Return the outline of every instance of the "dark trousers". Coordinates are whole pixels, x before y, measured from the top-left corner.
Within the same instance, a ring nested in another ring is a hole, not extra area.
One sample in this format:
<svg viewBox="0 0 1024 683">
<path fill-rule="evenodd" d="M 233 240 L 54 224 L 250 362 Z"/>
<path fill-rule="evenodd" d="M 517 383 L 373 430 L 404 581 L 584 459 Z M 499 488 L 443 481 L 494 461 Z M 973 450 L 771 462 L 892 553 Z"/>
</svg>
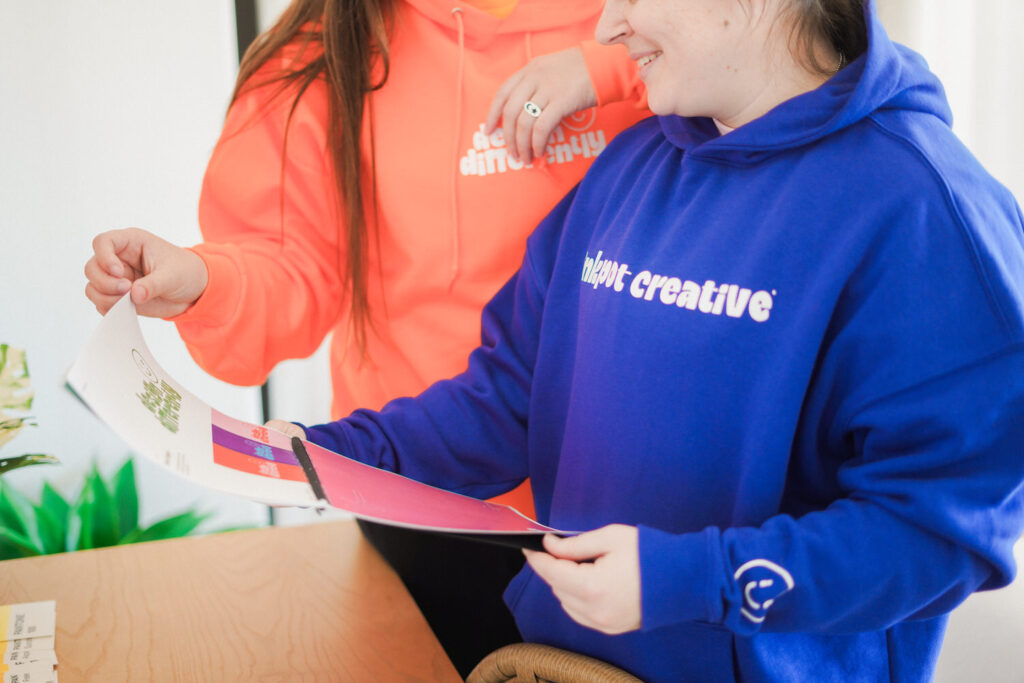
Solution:
<svg viewBox="0 0 1024 683">
<path fill-rule="evenodd" d="M 522 552 L 517 549 L 384 525 L 358 520 L 363 534 L 388 562 L 400 577 L 463 679 L 483 657 L 501 646 L 522 640 L 513 619 L 501 595 L 508 583 L 524 564 Z"/>
</svg>

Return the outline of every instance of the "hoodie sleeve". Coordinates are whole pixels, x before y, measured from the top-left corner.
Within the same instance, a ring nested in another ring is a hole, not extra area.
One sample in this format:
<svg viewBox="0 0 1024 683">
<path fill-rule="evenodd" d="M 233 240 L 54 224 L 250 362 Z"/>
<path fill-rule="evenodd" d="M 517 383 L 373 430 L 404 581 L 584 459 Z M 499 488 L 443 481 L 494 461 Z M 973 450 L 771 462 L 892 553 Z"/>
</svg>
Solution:
<svg viewBox="0 0 1024 683">
<path fill-rule="evenodd" d="M 594 40 L 581 43 L 584 57 L 597 98 L 599 107 L 615 102 L 631 102 L 639 109 L 647 109 L 647 94 L 636 65 L 629 57 L 627 50 L 623 45 L 606 46 Z"/>
<path fill-rule="evenodd" d="M 851 632 L 883 629 L 903 619 L 925 618 L 948 612 L 976 589 L 1005 586 L 1014 576 L 1013 546 L 1024 524 L 1024 461 L 1020 456 L 1024 435 L 1024 347 L 1020 346 L 872 402 L 850 420 L 846 433 L 859 454 L 840 469 L 839 480 L 848 495 L 820 511 L 801 516 L 777 515 L 757 528 L 706 529 L 698 533 L 675 535 L 647 528 L 640 531 L 644 630 L 689 619 L 721 624 L 742 635 L 763 631 Z"/>
<path fill-rule="evenodd" d="M 490 498 L 514 488 L 528 476 L 527 437 L 527 416 L 550 268 L 547 257 L 553 254 L 568 210 L 576 193 L 571 191 L 530 236 L 523 265 L 487 305 L 482 314 L 481 344 L 470 356 L 467 370 L 455 378 L 439 381 L 415 398 L 402 398 L 391 401 L 380 412 L 359 410 L 343 420 L 307 428 L 307 436 L 312 442 L 346 456 L 437 487 L 480 498 Z"/>
<path fill-rule="evenodd" d="M 326 89 L 316 81 L 305 91 L 288 119 L 294 97 L 291 88 L 282 92 L 277 84 L 254 87 L 243 93 L 232 105 L 205 174 L 199 206 L 199 222 L 205 241 L 192 249 L 203 258 L 209 272 L 209 285 L 194 306 L 173 320 L 196 362 L 212 375 L 234 384 L 260 384 L 279 360 L 307 356 L 315 350 L 343 311 L 341 270 L 344 262 L 333 181 L 326 149 Z"/>
</svg>

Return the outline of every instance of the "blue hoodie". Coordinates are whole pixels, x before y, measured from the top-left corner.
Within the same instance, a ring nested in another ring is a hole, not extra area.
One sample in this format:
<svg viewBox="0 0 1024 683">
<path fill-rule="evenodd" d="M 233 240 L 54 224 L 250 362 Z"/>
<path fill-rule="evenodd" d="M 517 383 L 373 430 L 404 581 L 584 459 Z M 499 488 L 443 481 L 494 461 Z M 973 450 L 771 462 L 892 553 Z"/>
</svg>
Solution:
<svg viewBox="0 0 1024 683">
<path fill-rule="evenodd" d="M 563 612 L 547 585 L 526 567 L 505 593 L 525 639 L 597 656 L 650 681 L 914 681 L 930 679 L 948 612 L 974 590 L 1003 587 L 1015 574 L 1011 547 L 1024 529 L 1024 235 L 1018 205 L 955 138 L 941 86 L 918 55 L 889 41 L 869 5 L 869 50 L 818 89 L 783 103 L 762 117 L 722 137 L 709 119 L 651 118 L 623 133 L 603 152 L 579 187 L 556 208 L 531 237 L 522 268 L 485 309 L 481 341 L 465 373 L 412 398 L 309 430 L 311 440 L 351 457 L 472 496 L 490 497 L 531 476 L 539 521 L 557 528 L 587 531 L 613 522 L 639 526 L 643 628 L 611 637 L 576 624 Z"/>
</svg>

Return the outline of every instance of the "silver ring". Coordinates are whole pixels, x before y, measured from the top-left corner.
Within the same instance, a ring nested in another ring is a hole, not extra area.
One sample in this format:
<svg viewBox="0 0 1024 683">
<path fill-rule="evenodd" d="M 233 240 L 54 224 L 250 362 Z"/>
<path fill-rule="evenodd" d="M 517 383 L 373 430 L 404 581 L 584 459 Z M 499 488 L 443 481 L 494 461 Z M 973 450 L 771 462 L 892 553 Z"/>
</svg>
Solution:
<svg viewBox="0 0 1024 683">
<path fill-rule="evenodd" d="M 535 118 L 539 118 L 541 116 L 542 110 L 540 106 L 535 103 L 531 101 L 526 101 L 524 104 L 524 109 L 526 113 Z"/>
</svg>

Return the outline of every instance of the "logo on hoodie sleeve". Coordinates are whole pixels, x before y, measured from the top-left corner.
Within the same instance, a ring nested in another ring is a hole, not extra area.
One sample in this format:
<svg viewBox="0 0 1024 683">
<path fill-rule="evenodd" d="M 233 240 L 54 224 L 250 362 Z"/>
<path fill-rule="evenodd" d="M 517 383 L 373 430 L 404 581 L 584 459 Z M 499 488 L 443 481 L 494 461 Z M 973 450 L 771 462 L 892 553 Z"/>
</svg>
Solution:
<svg viewBox="0 0 1024 683">
<path fill-rule="evenodd" d="M 760 624 L 765 620 L 767 611 L 779 597 L 792 589 L 795 583 L 790 573 L 781 566 L 766 559 L 756 559 L 744 563 L 735 571 L 734 576 L 741 589 L 743 597 L 743 605 L 740 611 L 746 619 L 756 624 Z"/>
</svg>

